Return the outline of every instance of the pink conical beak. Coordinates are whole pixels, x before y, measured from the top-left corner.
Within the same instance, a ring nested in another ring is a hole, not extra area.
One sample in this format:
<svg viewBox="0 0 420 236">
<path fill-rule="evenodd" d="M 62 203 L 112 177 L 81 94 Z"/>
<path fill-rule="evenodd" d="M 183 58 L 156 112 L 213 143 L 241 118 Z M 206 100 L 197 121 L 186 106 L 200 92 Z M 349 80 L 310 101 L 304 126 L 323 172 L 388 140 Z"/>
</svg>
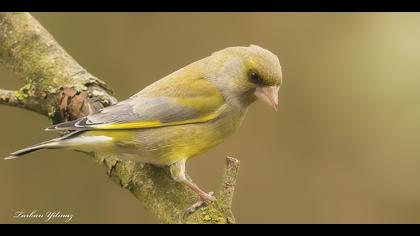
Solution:
<svg viewBox="0 0 420 236">
<path fill-rule="evenodd" d="M 260 99 L 269 105 L 276 111 L 277 111 L 278 107 L 278 96 L 279 86 L 277 85 L 274 86 L 258 87 L 255 92 L 254 94 Z"/>
</svg>

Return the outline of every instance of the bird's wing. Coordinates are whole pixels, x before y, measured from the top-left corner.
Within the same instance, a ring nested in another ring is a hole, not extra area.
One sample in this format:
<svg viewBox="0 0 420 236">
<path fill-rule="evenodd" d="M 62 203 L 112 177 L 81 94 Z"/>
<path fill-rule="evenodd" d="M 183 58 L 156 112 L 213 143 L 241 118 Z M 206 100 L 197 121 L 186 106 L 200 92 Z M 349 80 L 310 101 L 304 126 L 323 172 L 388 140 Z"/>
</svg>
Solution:
<svg viewBox="0 0 420 236">
<path fill-rule="evenodd" d="M 224 98 L 220 91 L 205 79 L 197 79 L 195 80 L 189 80 L 183 84 L 174 84 L 175 88 L 170 89 L 166 88 L 166 92 L 159 91 L 154 93 L 150 88 L 145 94 L 140 93 L 128 99 L 109 107 L 104 108 L 102 111 L 77 120 L 66 122 L 49 127 L 47 130 L 80 130 L 103 129 L 129 129 L 148 128 L 195 123 L 206 122 L 216 118 L 219 114 L 224 102 Z M 177 92 L 170 92 L 173 90 Z"/>
</svg>

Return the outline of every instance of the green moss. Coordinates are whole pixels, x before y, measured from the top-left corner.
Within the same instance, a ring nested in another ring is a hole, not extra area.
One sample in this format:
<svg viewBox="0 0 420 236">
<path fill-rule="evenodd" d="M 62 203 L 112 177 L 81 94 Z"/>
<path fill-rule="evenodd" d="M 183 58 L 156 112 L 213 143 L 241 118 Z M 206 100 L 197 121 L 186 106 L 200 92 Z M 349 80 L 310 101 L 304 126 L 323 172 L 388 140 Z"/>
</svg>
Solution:
<svg viewBox="0 0 420 236">
<path fill-rule="evenodd" d="M 212 207 L 208 208 L 201 214 L 203 215 L 202 219 L 207 223 L 226 223 L 226 220 L 224 216 L 222 215 L 221 214 L 220 210 L 216 210 L 216 208 Z"/>
<path fill-rule="evenodd" d="M 101 155 L 97 155 L 97 162 L 101 163 L 102 162 L 105 166 L 107 170 L 108 175 L 110 175 L 113 168 L 114 168 L 118 161 L 116 158 L 110 157 L 106 157 Z"/>
<path fill-rule="evenodd" d="M 60 91 L 61 87 L 56 87 L 49 85 L 47 86 L 46 87 L 46 92 L 48 92 L 50 94 L 56 94 Z"/>
<path fill-rule="evenodd" d="M 119 183 L 122 187 L 127 188 L 129 184 L 132 180 L 134 165 L 134 164 L 129 161 L 125 161 L 119 160 L 114 164 L 114 168 L 111 169 L 111 176 L 117 176 L 119 180 Z"/>
<path fill-rule="evenodd" d="M 25 93 L 19 90 L 15 92 L 15 97 L 20 101 L 22 101 L 29 97 L 28 94 Z"/>
</svg>

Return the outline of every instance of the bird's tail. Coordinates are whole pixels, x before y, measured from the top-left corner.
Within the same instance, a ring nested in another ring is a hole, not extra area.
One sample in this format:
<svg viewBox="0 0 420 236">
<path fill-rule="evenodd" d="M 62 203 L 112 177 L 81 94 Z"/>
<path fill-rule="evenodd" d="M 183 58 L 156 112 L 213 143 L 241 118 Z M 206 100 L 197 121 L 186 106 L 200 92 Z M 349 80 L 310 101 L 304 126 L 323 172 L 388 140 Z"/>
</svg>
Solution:
<svg viewBox="0 0 420 236">
<path fill-rule="evenodd" d="M 25 148 L 14 152 L 9 155 L 10 156 L 3 158 L 7 160 L 18 158 L 26 154 L 40 150 L 45 149 L 50 149 L 61 148 L 62 146 L 62 142 L 59 142 L 70 137 L 77 133 L 80 133 L 77 131 L 72 133 L 65 135 L 61 137 L 50 140 L 34 145 Z"/>
<path fill-rule="evenodd" d="M 50 140 L 45 142 L 31 146 L 25 148 L 14 152 L 10 154 L 11 155 L 5 158 L 4 159 L 8 160 L 17 158 L 29 153 L 39 150 L 44 149 L 48 149 L 57 148 L 57 146 L 58 142 L 54 140 Z"/>
</svg>

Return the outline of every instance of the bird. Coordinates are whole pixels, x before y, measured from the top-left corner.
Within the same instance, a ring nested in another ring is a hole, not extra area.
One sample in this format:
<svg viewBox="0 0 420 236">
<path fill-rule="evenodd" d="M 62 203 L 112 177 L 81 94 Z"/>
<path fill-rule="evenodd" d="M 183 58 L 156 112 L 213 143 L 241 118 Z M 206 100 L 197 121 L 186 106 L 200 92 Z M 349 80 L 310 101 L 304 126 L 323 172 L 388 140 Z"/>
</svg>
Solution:
<svg viewBox="0 0 420 236">
<path fill-rule="evenodd" d="M 67 149 L 115 155 L 122 159 L 152 164 L 158 166 L 169 166 L 170 174 L 173 180 L 184 184 L 196 193 L 202 202 L 211 202 L 217 200 L 211 193 L 207 193 L 186 177 L 186 161 L 190 158 L 196 156 L 221 143 L 239 128 L 246 116 L 249 106 L 257 100 L 261 100 L 277 111 L 279 89 L 282 83 L 282 69 L 278 57 L 268 50 L 256 45 L 228 47 L 212 53 L 211 55 L 190 64 L 156 81 L 129 98 L 82 118 L 53 125 L 45 130 L 50 131 L 69 131 L 66 135 L 25 148 L 12 153 L 4 159 L 13 159 L 41 149 Z"/>
</svg>

